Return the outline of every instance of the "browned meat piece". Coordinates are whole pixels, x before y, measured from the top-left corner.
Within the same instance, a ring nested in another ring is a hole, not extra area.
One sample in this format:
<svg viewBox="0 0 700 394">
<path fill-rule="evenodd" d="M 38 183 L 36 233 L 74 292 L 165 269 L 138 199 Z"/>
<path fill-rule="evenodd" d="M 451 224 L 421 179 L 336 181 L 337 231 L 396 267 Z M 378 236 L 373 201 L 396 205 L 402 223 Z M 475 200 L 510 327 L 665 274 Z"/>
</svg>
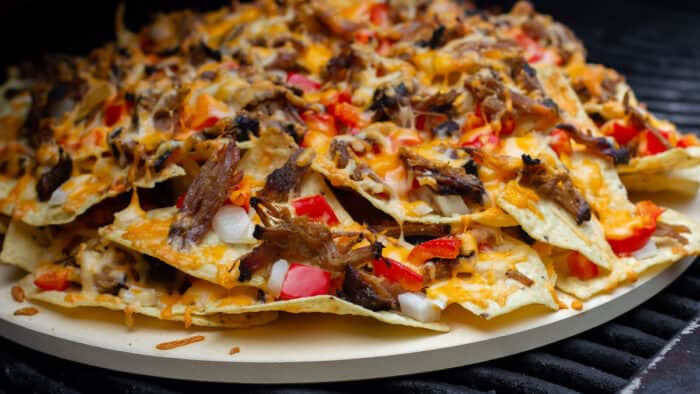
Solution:
<svg viewBox="0 0 700 394">
<path fill-rule="evenodd" d="M 399 154 L 406 165 L 419 177 L 428 177 L 436 180 L 436 185 L 430 187 L 436 193 L 445 195 L 454 194 L 461 195 L 477 203 L 482 203 L 485 193 L 484 187 L 479 178 L 471 174 L 467 174 L 463 168 L 458 168 L 447 165 L 438 165 L 424 158 L 409 151 L 408 149 L 402 148 Z"/>
<path fill-rule="evenodd" d="M 509 278 L 517 281 L 528 287 L 532 286 L 535 282 L 520 272 L 516 270 L 515 270 L 510 269 L 506 271 L 505 275 Z"/>
<path fill-rule="evenodd" d="M 381 279 L 360 270 L 355 269 L 350 265 L 345 266 L 345 274 L 341 291 L 338 296 L 348 301 L 374 311 L 385 310 L 398 309 L 398 303 L 389 290 L 386 289 Z"/>
<path fill-rule="evenodd" d="M 310 164 L 310 162 L 300 166 L 298 162 L 301 155 L 305 150 L 299 149 L 291 156 L 283 166 L 274 170 L 267 176 L 264 188 L 260 193 L 260 197 L 273 201 L 286 201 L 291 191 L 298 186 L 303 176 Z"/>
<path fill-rule="evenodd" d="M 458 91 L 453 90 L 446 92 L 441 92 L 429 96 L 418 94 L 411 97 L 411 102 L 414 109 L 418 111 L 426 112 L 449 113 L 453 108 L 453 102 L 459 95 Z"/>
<path fill-rule="evenodd" d="M 615 148 L 613 144 L 605 138 L 601 137 L 594 137 L 584 133 L 571 124 L 558 124 L 556 128 L 566 132 L 573 140 L 585 146 L 593 152 L 602 156 L 611 158 L 615 164 L 624 164 L 628 162 L 630 158 L 629 151 L 625 148 Z"/>
<path fill-rule="evenodd" d="M 452 278 L 452 273 L 455 267 L 459 266 L 460 260 L 458 259 L 433 259 L 427 262 L 423 266 L 424 281 L 433 282 L 431 281 L 448 279 Z"/>
<path fill-rule="evenodd" d="M 57 163 L 48 170 L 40 175 L 36 185 L 36 190 L 39 201 L 48 201 L 54 191 L 70 178 L 73 167 L 73 162 L 70 155 L 61 148 L 59 146 L 59 158 Z"/>
<path fill-rule="evenodd" d="M 472 95 L 477 103 L 481 103 L 483 112 L 491 121 L 499 119 L 505 114 L 507 108 L 506 103 L 506 90 L 503 84 L 495 78 L 491 77 L 481 77 L 477 76 L 470 79 L 465 82 L 465 87 Z"/>
<path fill-rule="evenodd" d="M 185 196 L 183 205 L 170 228 L 168 236 L 168 242 L 175 247 L 181 249 L 187 248 L 191 243 L 199 243 L 210 229 L 213 217 L 218 209 L 224 204 L 231 190 L 242 178 L 242 173 L 234 170 L 240 158 L 240 152 L 235 142 L 231 141 L 210 157 L 201 169 L 200 173 L 193 180 Z"/>
<path fill-rule="evenodd" d="M 352 158 L 349 147 L 347 142 L 338 139 L 334 139 L 331 143 L 329 150 L 332 159 L 336 165 L 336 168 L 343 169 L 349 164 L 349 160 Z"/>
<path fill-rule="evenodd" d="M 670 142 L 654 127 L 650 123 L 647 115 L 643 113 L 640 109 L 631 105 L 630 102 L 629 92 L 627 92 L 623 100 L 628 119 L 633 127 L 638 130 L 646 130 L 653 134 L 667 149 L 673 148 Z"/>
<path fill-rule="evenodd" d="M 359 69 L 364 65 L 362 60 L 351 47 L 347 46 L 341 49 L 341 51 L 330 59 L 324 68 L 323 73 L 324 78 L 335 82 L 346 80 L 353 70 Z"/>
<path fill-rule="evenodd" d="M 662 237 L 672 238 L 685 246 L 688 242 L 687 238 L 683 237 L 680 233 L 690 233 L 690 229 L 685 226 L 679 225 L 672 225 L 661 222 L 657 222 L 656 230 L 652 235 Z"/>
<path fill-rule="evenodd" d="M 280 258 L 286 259 L 290 261 L 303 261 L 320 267 L 328 271 L 341 274 L 347 265 L 359 266 L 370 261 L 381 253 L 382 245 L 378 243 L 351 250 L 352 244 L 340 247 L 334 239 L 338 237 L 358 234 L 334 234 L 325 224 L 312 221 L 305 216 L 293 217 L 288 210 L 275 206 L 273 203 L 257 198 L 251 199 L 251 205 L 259 215 L 264 226 L 255 226 L 254 237 L 264 242 L 240 262 L 239 269 L 240 273 L 239 280 L 244 281 L 249 280 L 253 273 Z"/>
<path fill-rule="evenodd" d="M 181 89 L 176 92 L 171 93 L 161 97 L 155 108 L 153 116 L 153 123 L 156 129 L 163 131 L 171 131 L 176 125 L 182 110 L 182 102 L 189 91 L 185 89 Z"/>
<path fill-rule="evenodd" d="M 591 207 L 575 188 L 569 176 L 565 172 L 555 173 L 548 170 L 546 166 L 537 159 L 533 159 L 528 154 L 523 154 L 522 159 L 524 166 L 520 174 L 520 184 L 536 190 L 538 194 L 555 202 L 572 215 L 575 219 L 577 224 L 580 224 L 591 219 Z"/>
<path fill-rule="evenodd" d="M 397 224 L 380 224 L 372 225 L 371 229 L 376 232 L 384 234 L 391 237 L 400 237 L 403 230 L 403 235 L 406 237 L 414 237 L 418 236 L 435 238 L 447 235 L 450 233 L 450 226 L 446 224 L 433 224 L 406 222 L 401 226 Z"/>
<path fill-rule="evenodd" d="M 376 112 L 373 117 L 373 121 L 398 120 L 401 107 L 408 107 L 410 104 L 408 88 L 402 82 L 398 85 L 390 88 L 389 86 L 375 90 L 369 110 Z"/>
</svg>

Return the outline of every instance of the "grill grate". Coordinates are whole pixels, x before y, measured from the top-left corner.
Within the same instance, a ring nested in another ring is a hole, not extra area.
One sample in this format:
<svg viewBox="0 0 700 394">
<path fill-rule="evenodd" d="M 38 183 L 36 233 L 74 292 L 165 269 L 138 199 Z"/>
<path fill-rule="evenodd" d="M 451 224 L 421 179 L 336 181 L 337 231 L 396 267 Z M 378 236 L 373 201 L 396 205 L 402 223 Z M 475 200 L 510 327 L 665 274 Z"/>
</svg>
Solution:
<svg viewBox="0 0 700 394">
<path fill-rule="evenodd" d="M 279 387 L 195 383 L 136 376 L 89 367 L 43 355 L 0 338 L 0 391 L 71 393 L 102 391 L 141 393 L 174 393 L 223 389 L 247 392 L 284 393 L 326 393 L 356 391 L 377 391 L 389 393 L 478 393 L 491 392 L 516 393 L 561 393 L 584 392 L 611 393 L 620 390 L 677 334 L 700 312 L 700 259 L 673 284 L 646 303 L 609 323 L 572 338 L 529 352 L 477 365 L 409 377 L 337 384 Z M 592 62 L 602 62 L 624 73 L 642 101 L 646 101 L 651 111 L 677 123 L 682 130 L 697 132 L 700 128 L 700 52 L 694 40 L 700 33 L 700 10 L 673 10 L 662 8 L 657 4 L 634 8 L 622 2 L 608 3 L 603 7 L 587 1 L 585 11 L 565 1 L 537 4 L 542 11 L 553 14 L 573 28 L 586 44 Z M 673 373 L 662 374 L 657 372 L 655 378 L 666 378 Z M 657 384 L 659 388 L 668 389 L 672 387 Z"/>
</svg>

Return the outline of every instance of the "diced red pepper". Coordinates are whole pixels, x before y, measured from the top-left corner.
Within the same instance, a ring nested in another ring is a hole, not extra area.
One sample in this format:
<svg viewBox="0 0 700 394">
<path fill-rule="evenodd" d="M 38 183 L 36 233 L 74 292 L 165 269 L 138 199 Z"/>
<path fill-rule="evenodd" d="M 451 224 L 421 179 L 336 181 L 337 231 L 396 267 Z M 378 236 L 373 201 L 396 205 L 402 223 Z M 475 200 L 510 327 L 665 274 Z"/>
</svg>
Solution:
<svg viewBox="0 0 700 394">
<path fill-rule="evenodd" d="M 641 225 L 633 230 L 632 236 L 620 239 L 608 239 L 608 242 L 615 253 L 619 255 L 623 255 L 631 253 L 642 248 L 649 240 L 656 229 L 658 217 L 663 213 L 663 209 L 657 206 L 652 201 L 640 201 L 636 207 L 637 214 L 641 219 Z"/>
<path fill-rule="evenodd" d="M 292 201 L 291 204 L 295 210 L 296 215 L 301 216 L 306 216 L 315 221 L 323 222 L 331 226 L 339 224 L 339 221 L 332 208 L 328 203 L 325 197 L 320 194 L 301 198 Z"/>
<path fill-rule="evenodd" d="M 367 44 L 370 40 L 371 39 L 376 37 L 376 32 L 373 31 L 368 29 L 359 29 L 361 30 L 357 30 L 354 34 L 354 40 L 362 44 Z"/>
<path fill-rule="evenodd" d="M 413 264 L 422 264 L 427 261 L 434 258 L 453 259 L 459 255 L 461 243 L 460 240 L 453 236 L 446 236 L 422 243 L 414 247 L 409 254 L 407 260 Z"/>
<path fill-rule="evenodd" d="M 552 149 L 560 156 L 563 154 L 572 154 L 572 147 L 569 135 L 565 131 L 558 129 L 554 129 L 550 134 L 551 139 L 549 144 Z"/>
<path fill-rule="evenodd" d="M 331 107 L 339 103 L 352 103 L 352 96 L 350 92 L 346 90 L 340 91 L 332 90 L 322 92 L 320 100 L 322 104 L 328 107 Z M 333 113 L 333 109 L 329 109 L 328 112 Z"/>
<path fill-rule="evenodd" d="M 370 6 L 370 20 L 374 25 L 381 26 L 387 26 L 389 23 L 389 8 L 388 4 L 384 3 L 375 3 Z"/>
<path fill-rule="evenodd" d="M 698 139 L 696 135 L 692 134 L 688 134 L 679 139 L 676 145 L 676 146 L 681 148 L 685 148 L 698 145 Z"/>
<path fill-rule="evenodd" d="M 283 282 L 280 294 L 280 299 L 284 300 L 288 300 L 319 295 L 328 294 L 331 282 L 331 277 L 330 273 L 314 266 L 310 266 L 294 263 L 290 265 Z"/>
<path fill-rule="evenodd" d="M 183 193 L 183 194 L 179 196 L 176 202 L 176 206 L 178 209 L 182 209 L 182 207 L 183 207 L 186 194 L 187 193 Z"/>
<path fill-rule="evenodd" d="M 329 114 L 323 113 L 318 113 L 311 111 L 307 111 L 302 114 L 302 118 L 306 124 L 307 127 L 312 130 L 318 131 L 329 136 L 335 136 L 337 133 L 335 125 L 335 120 L 333 116 Z"/>
<path fill-rule="evenodd" d="M 415 123 L 416 129 L 423 131 L 430 131 L 439 125 L 447 121 L 448 117 L 443 114 L 419 114 L 416 118 Z"/>
<path fill-rule="evenodd" d="M 70 273 L 68 269 L 59 269 L 57 270 L 48 271 L 39 275 L 33 282 L 36 287 L 46 291 L 62 291 L 67 289 L 70 285 Z"/>
<path fill-rule="evenodd" d="M 501 121 L 501 128 L 499 134 L 504 135 L 508 135 L 512 134 L 515 129 L 515 123 L 514 119 L 510 116 L 505 116 Z"/>
<path fill-rule="evenodd" d="M 523 33 L 518 33 L 515 38 L 519 45 L 523 48 L 526 60 L 530 63 L 536 63 L 543 59 L 545 55 L 543 48 L 534 40 L 530 37 Z"/>
<path fill-rule="evenodd" d="M 485 146 L 494 146 L 500 144 L 500 138 L 491 132 L 486 133 L 480 133 L 476 135 L 472 138 L 467 141 L 462 143 L 461 146 L 466 147 L 470 147 L 481 148 Z"/>
<path fill-rule="evenodd" d="M 319 83 L 298 73 L 290 72 L 287 75 L 287 83 L 291 85 L 295 86 L 301 89 L 306 93 L 311 92 L 318 91 L 321 86 Z"/>
<path fill-rule="evenodd" d="M 220 118 L 215 116 L 211 116 L 195 127 L 196 130 L 202 130 L 213 126 L 218 122 Z"/>
<path fill-rule="evenodd" d="M 423 285 L 423 276 L 406 266 L 390 258 L 383 257 L 379 259 L 375 259 L 372 264 L 374 273 L 377 275 L 385 278 L 391 282 L 398 283 L 407 290 L 412 291 L 419 291 Z"/>
<path fill-rule="evenodd" d="M 610 135 L 616 140 L 618 144 L 623 145 L 627 144 L 631 140 L 636 137 L 639 132 L 636 128 L 619 121 L 615 121 L 607 128 L 606 126 L 606 134 Z"/>
<path fill-rule="evenodd" d="M 567 261 L 570 274 L 581 280 L 586 280 L 591 279 L 599 275 L 599 270 L 597 265 L 596 265 L 587 258 L 581 254 L 575 251 L 574 251 L 569 254 Z"/>
<path fill-rule="evenodd" d="M 340 121 L 350 127 L 356 127 L 360 126 L 362 122 L 361 113 L 359 109 L 351 104 L 344 102 L 340 102 L 332 107 L 332 114 L 335 116 L 336 120 Z"/>
<path fill-rule="evenodd" d="M 104 115 L 104 121 L 107 126 L 112 126 L 118 122 L 121 118 L 125 111 L 125 105 L 118 103 L 114 103 L 109 105 L 105 108 Z"/>
<path fill-rule="evenodd" d="M 658 138 L 653 133 L 648 130 L 642 131 L 642 133 L 638 151 L 641 156 L 645 156 L 654 155 L 663 152 L 667 150 L 667 148 L 662 141 Z M 660 133 L 668 140 L 667 136 L 669 133 L 661 131 Z"/>
</svg>

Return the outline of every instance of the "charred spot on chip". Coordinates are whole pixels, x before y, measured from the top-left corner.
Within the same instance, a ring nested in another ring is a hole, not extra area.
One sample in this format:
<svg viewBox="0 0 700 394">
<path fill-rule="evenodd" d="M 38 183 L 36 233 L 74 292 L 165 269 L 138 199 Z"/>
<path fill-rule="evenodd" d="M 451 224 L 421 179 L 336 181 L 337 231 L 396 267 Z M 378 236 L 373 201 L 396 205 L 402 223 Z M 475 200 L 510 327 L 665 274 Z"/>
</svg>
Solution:
<svg viewBox="0 0 700 394">
<path fill-rule="evenodd" d="M 469 159 L 463 166 L 463 168 L 467 174 L 470 174 L 478 177 L 478 167 L 476 163 L 473 159 Z"/>
<path fill-rule="evenodd" d="M 59 159 L 57 163 L 48 170 L 42 173 L 37 182 L 36 186 L 36 190 L 39 201 L 48 201 L 55 190 L 59 188 L 62 184 L 70 178 L 73 167 L 73 161 L 70 155 L 64 151 L 62 147 L 59 147 Z"/>
<path fill-rule="evenodd" d="M 533 165 L 537 165 L 541 163 L 540 159 L 536 158 L 532 158 L 530 155 L 526 154 L 522 154 L 521 157 L 522 160 L 525 165 L 529 166 Z"/>
<path fill-rule="evenodd" d="M 249 140 L 251 135 L 255 136 L 259 136 L 260 124 L 258 120 L 248 115 L 244 114 L 240 114 L 235 117 L 236 135 L 236 140 L 240 142 Z"/>
</svg>

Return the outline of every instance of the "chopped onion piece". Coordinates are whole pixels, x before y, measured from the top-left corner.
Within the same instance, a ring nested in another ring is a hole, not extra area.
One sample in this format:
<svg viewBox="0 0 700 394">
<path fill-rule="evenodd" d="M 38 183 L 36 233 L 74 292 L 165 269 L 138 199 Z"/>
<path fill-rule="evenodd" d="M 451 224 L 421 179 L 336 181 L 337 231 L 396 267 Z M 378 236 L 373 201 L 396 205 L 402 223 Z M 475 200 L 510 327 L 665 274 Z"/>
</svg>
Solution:
<svg viewBox="0 0 700 394">
<path fill-rule="evenodd" d="M 424 294 L 420 293 L 403 293 L 398 296 L 401 312 L 406 315 L 422 322 L 430 322 L 439 320 L 441 315 L 441 310 L 434 302 L 426 298 Z"/>
<path fill-rule="evenodd" d="M 449 216 L 457 214 L 462 215 L 469 214 L 470 210 L 468 206 L 464 203 L 463 197 L 458 195 L 435 195 L 434 200 L 438 208 L 444 216 Z"/>
<path fill-rule="evenodd" d="M 285 279 L 287 272 L 289 268 L 289 264 L 285 259 L 281 259 L 272 264 L 270 275 L 267 286 L 269 291 L 275 298 L 279 297 L 283 283 Z"/>
<path fill-rule="evenodd" d="M 60 188 L 55 189 L 51 195 L 49 201 L 48 199 L 48 204 L 51 206 L 55 206 L 62 205 L 66 202 L 67 198 L 67 193 Z"/>
<path fill-rule="evenodd" d="M 638 260 L 641 260 L 653 256 L 657 252 L 657 248 L 654 242 L 650 239 L 643 247 L 632 253 L 632 256 Z"/>
<path fill-rule="evenodd" d="M 415 201 L 413 205 L 413 212 L 418 216 L 424 216 L 434 211 L 433 210 L 427 203 L 426 203 L 422 201 Z"/>
<path fill-rule="evenodd" d="M 213 219 L 212 224 L 214 231 L 220 240 L 229 243 L 242 243 L 247 241 L 251 236 L 252 223 L 248 215 L 244 209 L 238 206 L 230 205 L 225 205 L 218 210 Z"/>
</svg>

